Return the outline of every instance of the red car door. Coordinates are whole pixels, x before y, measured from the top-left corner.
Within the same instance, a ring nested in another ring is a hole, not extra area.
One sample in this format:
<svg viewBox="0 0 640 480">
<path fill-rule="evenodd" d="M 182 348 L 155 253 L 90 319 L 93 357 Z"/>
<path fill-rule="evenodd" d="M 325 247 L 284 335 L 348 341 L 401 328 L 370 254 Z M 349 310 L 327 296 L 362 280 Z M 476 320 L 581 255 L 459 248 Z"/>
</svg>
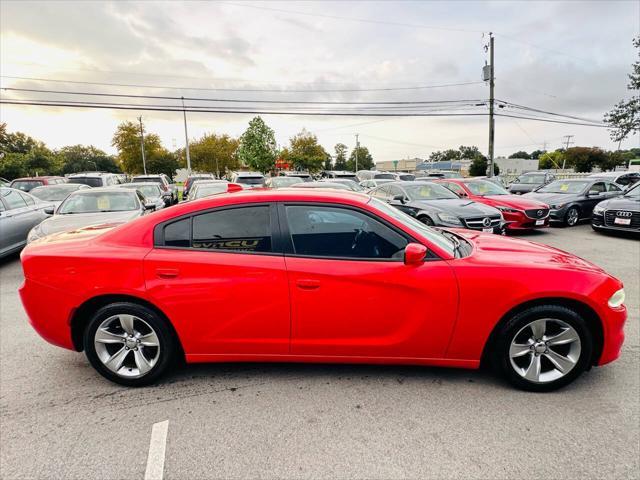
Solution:
<svg viewBox="0 0 640 480">
<path fill-rule="evenodd" d="M 272 225 L 277 225 L 275 206 L 261 204 L 217 209 L 197 214 L 157 226 L 154 237 L 155 248 L 143 260 L 148 297 L 172 320 L 186 353 L 193 360 L 207 360 L 206 355 L 229 354 L 288 354 L 290 337 L 290 318 L 288 285 L 283 255 L 274 241 L 277 236 L 272 235 Z"/>
<path fill-rule="evenodd" d="M 442 260 L 428 261 L 418 266 L 404 265 L 402 251 L 410 240 L 407 235 L 361 210 L 336 206 L 305 204 L 287 204 L 280 206 L 280 221 L 285 239 L 286 261 L 291 295 L 292 333 L 291 353 L 299 355 L 369 357 L 443 358 L 455 321 L 458 299 L 457 285 L 451 268 Z"/>
</svg>

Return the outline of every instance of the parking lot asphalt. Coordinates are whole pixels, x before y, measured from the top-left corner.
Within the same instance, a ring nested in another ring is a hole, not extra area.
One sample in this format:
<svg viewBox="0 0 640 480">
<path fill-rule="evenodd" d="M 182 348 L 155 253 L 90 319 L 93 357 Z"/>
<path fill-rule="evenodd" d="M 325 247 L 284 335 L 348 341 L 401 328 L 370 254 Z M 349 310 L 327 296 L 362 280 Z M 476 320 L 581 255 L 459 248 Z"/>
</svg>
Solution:
<svg viewBox="0 0 640 480">
<path fill-rule="evenodd" d="M 244 478 L 638 478 L 640 467 L 640 241 L 595 233 L 587 224 L 568 229 L 555 228 L 523 237 L 569 251 L 597 264 L 625 282 L 629 315 L 626 342 L 618 362 L 591 370 L 567 388 L 547 395 L 519 392 L 486 372 L 414 367 L 315 365 L 199 365 L 180 368 L 156 386 L 133 390 L 109 383 L 92 370 L 84 356 L 46 344 L 29 326 L 17 294 L 23 276 L 17 256 L 0 263 L 0 477 L 4 479 L 40 478 L 125 479 L 144 478 L 152 424 L 169 420 L 164 479 Z"/>
</svg>

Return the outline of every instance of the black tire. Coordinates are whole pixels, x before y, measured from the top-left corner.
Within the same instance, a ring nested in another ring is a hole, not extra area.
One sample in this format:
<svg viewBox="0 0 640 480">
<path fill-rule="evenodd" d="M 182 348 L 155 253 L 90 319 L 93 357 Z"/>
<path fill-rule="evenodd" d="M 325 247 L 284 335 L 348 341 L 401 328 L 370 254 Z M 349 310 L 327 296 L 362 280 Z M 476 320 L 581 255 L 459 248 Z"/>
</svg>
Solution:
<svg viewBox="0 0 640 480">
<path fill-rule="evenodd" d="M 570 207 L 567 211 L 565 215 L 564 222 L 565 226 L 570 227 L 577 225 L 579 222 L 580 210 L 576 207 Z M 575 218 L 575 222 L 573 224 L 573 218 Z"/>
<path fill-rule="evenodd" d="M 593 350 L 593 338 L 592 334 L 583 318 L 575 311 L 564 306 L 552 305 L 542 305 L 529 308 L 515 315 L 500 326 L 494 339 L 491 359 L 494 367 L 506 380 L 519 389 L 535 392 L 546 392 L 556 390 L 565 386 L 572 382 L 590 366 Z M 557 319 L 571 326 L 579 336 L 581 350 L 578 360 L 570 371 L 558 379 L 544 383 L 536 383 L 528 380 L 519 374 L 511 364 L 510 351 L 511 342 L 519 332 L 531 322 L 540 319 Z"/>
<path fill-rule="evenodd" d="M 428 226 L 433 226 L 435 225 L 432 219 L 426 215 L 423 215 L 419 217 L 418 216 L 418 220 L 422 222 L 424 224 Z"/>
<path fill-rule="evenodd" d="M 89 321 L 83 336 L 85 354 L 92 366 L 103 376 L 112 382 L 131 387 L 138 387 L 152 384 L 166 372 L 178 357 L 178 345 L 173 331 L 162 316 L 150 308 L 135 303 L 123 302 L 117 302 L 105 306 L 96 311 Z M 130 378 L 116 374 L 104 365 L 103 361 L 99 357 L 94 342 L 96 332 L 102 323 L 111 317 L 125 314 L 137 317 L 147 324 L 154 330 L 159 342 L 158 357 L 155 363 L 147 373 L 140 377 Z"/>
</svg>

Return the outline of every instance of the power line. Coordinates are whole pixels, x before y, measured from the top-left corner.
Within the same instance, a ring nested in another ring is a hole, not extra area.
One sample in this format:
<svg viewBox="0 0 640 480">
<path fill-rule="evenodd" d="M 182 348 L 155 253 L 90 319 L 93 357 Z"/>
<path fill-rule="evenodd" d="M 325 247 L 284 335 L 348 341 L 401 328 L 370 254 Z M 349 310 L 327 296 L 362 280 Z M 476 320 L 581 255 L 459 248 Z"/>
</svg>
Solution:
<svg viewBox="0 0 640 480">
<path fill-rule="evenodd" d="M 181 90 L 235 92 L 260 93 L 343 93 L 366 92 L 378 92 L 401 91 L 431 89 L 482 84 L 484 82 L 478 81 L 471 81 L 441 84 L 426 85 L 403 87 L 365 88 L 331 89 L 264 89 L 217 88 L 213 87 L 195 87 L 165 86 L 127 83 L 96 82 L 86 81 L 78 81 L 59 79 L 51 79 L 35 77 L 27 77 L 0 75 L 1 78 L 59 83 L 80 84 L 86 85 L 107 86 L 142 88 L 165 89 Z"/>
<path fill-rule="evenodd" d="M 534 108 L 505 101 L 499 101 L 504 105 L 515 108 L 549 115 L 556 116 L 564 117 L 582 121 L 597 123 L 601 123 L 600 121 L 589 119 L 587 118 L 558 113 Z"/>
<path fill-rule="evenodd" d="M 184 109 L 178 106 L 174 107 L 160 106 L 147 106 L 117 103 L 100 103 L 82 102 L 72 103 L 64 101 L 30 100 L 8 100 L 0 99 L 0 104 L 17 105 L 44 106 L 79 108 L 90 108 L 124 110 L 173 112 L 214 113 L 241 113 L 273 115 L 314 116 L 343 116 L 366 117 L 435 117 L 458 116 L 483 116 L 487 113 L 445 113 L 411 112 L 382 113 L 378 112 L 363 113 L 358 111 L 348 112 L 320 111 L 316 112 L 302 111 L 286 111 L 245 109 L 222 109 L 218 107 L 208 109 L 204 108 L 187 107 Z"/>
<path fill-rule="evenodd" d="M 555 123 L 572 125 L 587 126 L 603 128 L 609 128 L 609 125 L 604 124 L 581 123 L 577 122 L 565 121 L 553 119 L 538 117 L 523 116 L 519 116 L 507 114 L 496 113 L 495 115 L 504 117 L 522 119 L 540 121 L 551 123 Z"/>
<path fill-rule="evenodd" d="M 2 87 L 2 90 L 9 91 L 71 95 L 128 98 L 168 100 L 182 100 L 211 102 L 244 103 L 273 104 L 306 104 L 329 105 L 416 105 L 474 103 L 484 102 L 486 100 L 478 99 L 445 100 L 435 101 L 363 101 L 359 102 L 341 101 L 331 101 L 269 100 L 237 99 L 212 98 L 192 97 L 183 97 L 150 95 L 128 94 L 101 93 L 95 92 L 83 92 L 63 90 L 34 89 L 28 88 Z"/>
</svg>

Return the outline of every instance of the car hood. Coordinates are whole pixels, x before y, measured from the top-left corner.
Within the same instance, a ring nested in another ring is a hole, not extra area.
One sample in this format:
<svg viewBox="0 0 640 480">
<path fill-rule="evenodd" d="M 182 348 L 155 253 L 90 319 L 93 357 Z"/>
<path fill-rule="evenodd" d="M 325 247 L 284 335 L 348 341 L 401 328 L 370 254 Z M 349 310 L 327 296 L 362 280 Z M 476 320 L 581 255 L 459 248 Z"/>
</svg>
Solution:
<svg viewBox="0 0 640 480">
<path fill-rule="evenodd" d="M 530 192 L 523 197 L 526 198 L 540 201 L 549 205 L 556 204 L 560 204 L 565 203 L 576 200 L 579 195 L 575 194 L 568 194 L 548 193 Z"/>
<path fill-rule="evenodd" d="M 474 251 L 472 255 L 476 261 L 486 264 L 498 265 L 511 262 L 517 257 L 519 266 L 538 266 L 542 268 L 556 267 L 560 268 L 602 273 L 606 273 L 603 269 L 594 264 L 572 254 L 549 246 L 522 239 L 480 233 L 469 230 L 455 229 L 456 233 L 466 238 L 474 244 Z"/>
<path fill-rule="evenodd" d="M 38 226 L 42 236 L 49 235 L 54 233 L 78 229 L 83 227 L 102 224 L 106 224 L 115 225 L 129 221 L 140 216 L 140 211 L 135 211 L 113 212 L 105 212 L 81 214 L 75 214 L 55 215 L 45 220 Z"/>
<path fill-rule="evenodd" d="M 410 206 L 430 211 L 449 213 L 464 218 L 478 216 L 498 215 L 500 212 L 496 209 L 490 206 L 477 202 L 466 199 L 443 199 L 441 200 L 428 200 L 414 201 L 410 202 Z"/>
<path fill-rule="evenodd" d="M 492 206 L 500 205 L 501 206 L 505 206 L 520 210 L 541 209 L 549 208 L 547 203 L 530 197 L 531 196 L 509 195 L 492 195 L 492 196 L 479 197 L 478 201 L 482 201 Z"/>
<path fill-rule="evenodd" d="M 628 197 L 620 196 L 614 198 L 602 201 L 598 205 L 604 208 L 608 209 L 625 210 L 636 211 L 640 211 L 640 199 L 636 198 L 636 200 Z"/>
</svg>

